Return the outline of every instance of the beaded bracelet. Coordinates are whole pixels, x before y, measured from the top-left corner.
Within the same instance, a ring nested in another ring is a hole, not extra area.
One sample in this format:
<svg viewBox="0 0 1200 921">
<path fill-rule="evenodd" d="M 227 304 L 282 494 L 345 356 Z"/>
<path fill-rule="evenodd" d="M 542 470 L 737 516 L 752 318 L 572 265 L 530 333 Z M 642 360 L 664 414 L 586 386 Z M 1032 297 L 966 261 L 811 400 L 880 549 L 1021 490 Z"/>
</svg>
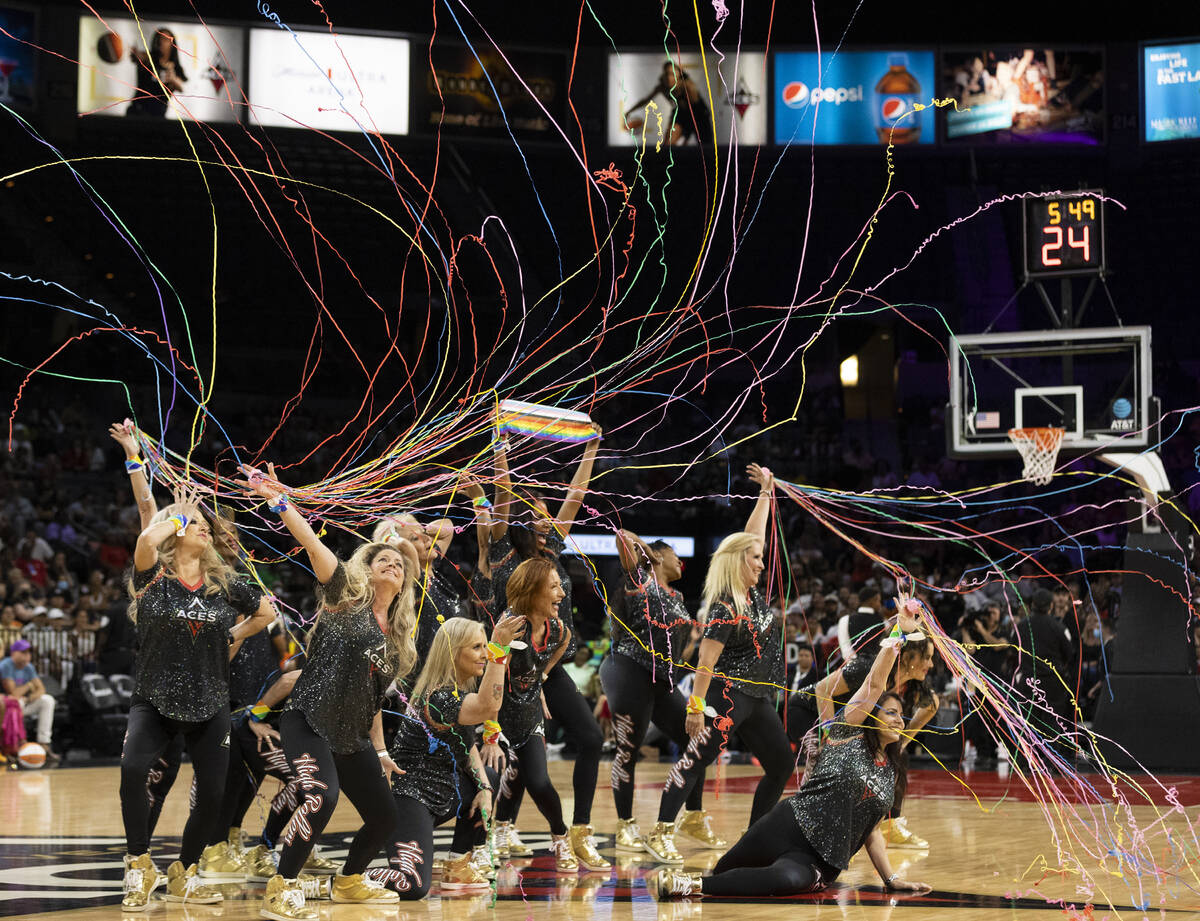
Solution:
<svg viewBox="0 0 1200 921">
<path fill-rule="evenodd" d="M 699 715 L 704 713 L 706 708 L 706 704 L 705 700 L 695 695 L 690 695 L 685 711 L 689 715 Z"/>
<path fill-rule="evenodd" d="M 268 500 L 267 508 L 272 512 L 280 515 L 289 508 L 289 502 L 286 494 L 280 494 L 272 500 Z"/>
<path fill-rule="evenodd" d="M 490 641 L 487 645 L 487 658 L 490 663 L 506 666 L 510 660 L 511 654 L 509 646 L 502 646 Z"/>
<path fill-rule="evenodd" d="M 189 521 L 188 516 L 179 513 L 169 516 L 167 520 L 175 525 L 176 529 L 176 536 L 183 536 Z"/>
<path fill-rule="evenodd" d="M 496 744 L 501 733 L 501 726 L 496 720 L 484 720 L 483 727 L 483 739 L 485 744 Z"/>
<path fill-rule="evenodd" d="M 266 705 L 261 703 L 257 703 L 248 710 L 250 719 L 256 722 L 261 722 L 267 718 L 272 710 Z"/>
<path fill-rule="evenodd" d="M 143 471 L 146 465 L 144 459 L 139 456 L 135 456 L 134 458 L 125 460 L 124 463 L 126 472 L 131 475 Z"/>
</svg>

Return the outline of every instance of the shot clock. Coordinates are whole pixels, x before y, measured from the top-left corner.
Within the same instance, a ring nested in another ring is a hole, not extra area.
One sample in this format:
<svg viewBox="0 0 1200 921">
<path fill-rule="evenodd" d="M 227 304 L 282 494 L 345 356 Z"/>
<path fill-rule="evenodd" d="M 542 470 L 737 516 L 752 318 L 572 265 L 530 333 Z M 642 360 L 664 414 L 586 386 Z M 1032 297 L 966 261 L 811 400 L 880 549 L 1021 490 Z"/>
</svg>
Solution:
<svg viewBox="0 0 1200 921">
<path fill-rule="evenodd" d="M 1024 204 L 1025 274 L 1027 278 L 1035 278 L 1104 272 L 1105 266 L 1103 213 L 1103 203 L 1100 192 L 1092 190 L 1047 197 L 1026 199 Z"/>
</svg>

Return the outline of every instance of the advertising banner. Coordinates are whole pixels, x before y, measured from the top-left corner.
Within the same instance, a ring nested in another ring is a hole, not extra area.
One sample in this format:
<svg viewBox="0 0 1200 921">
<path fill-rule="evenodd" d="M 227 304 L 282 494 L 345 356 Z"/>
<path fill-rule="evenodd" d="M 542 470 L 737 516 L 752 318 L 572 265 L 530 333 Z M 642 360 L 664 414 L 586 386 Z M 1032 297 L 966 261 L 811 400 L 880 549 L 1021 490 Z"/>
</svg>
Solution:
<svg viewBox="0 0 1200 921">
<path fill-rule="evenodd" d="M 137 20 L 107 15 L 103 21 L 90 15 L 80 18 L 78 59 L 80 64 L 76 111 L 87 114 L 211 121 L 237 121 L 237 111 L 230 99 L 240 100 L 240 91 L 233 85 L 244 62 L 244 29 L 149 19 Z"/>
<path fill-rule="evenodd" d="M 363 131 L 405 135 L 408 131 L 409 65 L 409 41 L 402 38 L 256 28 L 250 31 L 249 95 L 254 121 L 264 125 L 353 132 Z"/>
<path fill-rule="evenodd" d="M 0 102 L 14 109 L 27 111 L 35 107 L 35 73 L 36 51 L 31 45 L 36 42 L 36 17 L 32 10 L 0 4 Z"/>
<path fill-rule="evenodd" d="M 562 124 L 566 111 L 566 58 L 561 54 L 523 51 L 506 51 L 507 62 L 497 52 L 440 43 L 433 48 L 433 68 L 424 53 L 413 57 L 411 108 L 412 132 L 453 134 L 465 137 L 508 138 L 510 133 L 519 138 L 537 139 L 557 136 L 552 121 Z"/>
<path fill-rule="evenodd" d="M 806 52 L 778 52 L 774 61 L 774 139 L 776 144 L 860 145 L 897 144 L 932 144 L 936 142 L 933 106 L 935 65 L 933 51 L 866 51 Z M 928 107 L 917 111 L 916 105 Z"/>
<path fill-rule="evenodd" d="M 945 108 L 946 137 L 950 141 L 977 143 L 1071 143 L 1097 145 L 1104 141 L 1104 57 L 1100 48 L 1066 49 L 1002 47 L 989 49 L 948 51 L 943 54 L 941 96 L 957 99 L 959 109 Z"/>
<path fill-rule="evenodd" d="M 610 146 L 712 145 L 715 127 L 716 144 L 762 145 L 767 137 L 765 56 L 761 53 L 727 53 L 722 61 L 709 49 L 702 61 L 700 51 L 685 52 L 680 60 L 671 60 L 664 52 L 610 53 L 608 61 L 608 142 Z"/>
<path fill-rule="evenodd" d="M 1142 77 L 1144 139 L 1149 142 L 1190 138 L 1200 138 L 1200 42 L 1143 46 Z"/>
</svg>

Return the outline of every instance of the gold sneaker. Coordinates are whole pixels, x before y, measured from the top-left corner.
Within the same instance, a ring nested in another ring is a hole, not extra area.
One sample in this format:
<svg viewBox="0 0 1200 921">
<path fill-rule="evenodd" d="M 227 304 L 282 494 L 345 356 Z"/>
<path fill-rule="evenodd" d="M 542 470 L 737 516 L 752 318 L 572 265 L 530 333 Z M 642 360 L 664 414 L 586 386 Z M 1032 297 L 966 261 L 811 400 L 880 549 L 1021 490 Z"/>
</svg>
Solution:
<svg viewBox="0 0 1200 921">
<path fill-rule="evenodd" d="M 440 886 L 443 891 L 485 890 L 491 887 L 486 875 L 485 877 L 474 863 L 473 852 L 454 859 L 446 860 L 443 865 L 443 871 Z"/>
<path fill-rule="evenodd" d="M 706 810 L 685 810 L 675 824 L 675 834 L 682 835 L 703 846 L 714 849 L 723 849 L 728 846 L 726 841 L 718 836 L 712 829 L 711 818 Z"/>
<path fill-rule="evenodd" d="M 317 921 L 318 913 L 316 909 L 307 906 L 302 885 L 298 879 L 287 879 L 277 875 L 270 879 L 259 909 L 259 917 L 273 921 Z"/>
<path fill-rule="evenodd" d="M 658 822 L 644 840 L 645 851 L 661 863 L 682 865 L 684 861 L 683 855 L 677 850 L 674 841 L 674 824 L 670 822 Z"/>
<path fill-rule="evenodd" d="M 550 850 L 555 860 L 555 870 L 559 872 L 577 872 L 579 868 L 579 863 L 573 852 L 570 840 L 567 835 L 552 835 Z"/>
<path fill-rule="evenodd" d="M 227 838 L 227 853 L 232 857 L 239 859 L 243 857 L 246 851 L 245 841 L 245 837 L 240 827 L 230 827 Z"/>
<path fill-rule="evenodd" d="M 332 901 L 340 903 L 398 905 L 400 900 L 397 893 L 388 889 L 380 882 L 360 874 L 356 874 L 345 876 L 339 873 L 333 877 L 331 896 Z"/>
<path fill-rule="evenodd" d="M 278 874 L 277 867 L 273 852 L 264 845 L 260 844 L 248 849 L 243 856 L 242 865 L 248 882 L 265 883 Z"/>
<path fill-rule="evenodd" d="M 297 879 L 306 901 L 330 900 L 332 895 L 332 886 L 330 877 L 300 873 Z"/>
<path fill-rule="evenodd" d="M 497 857 L 503 858 L 514 857 L 527 857 L 532 855 L 532 850 L 521 841 L 517 829 L 509 822 L 496 822 L 495 827 L 495 849 Z"/>
<path fill-rule="evenodd" d="M 126 855 L 124 859 L 124 873 L 122 911 L 145 911 L 148 907 L 150 895 L 158 883 L 160 876 L 148 852 L 139 856 Z"/>
<path fill-rule="evenodd" d="M 246 878 L 242 858 L 230 855 L 227 842 L 218 842 L 207 847 L 203 850 L 198 866 L 198 875 L 202 880 L 217 882 L 244 882 Z"/>
<path fill-rule="evenodd" d="M 301 872 L 310 875 L 322 875 L 331 876 L 337 873 L 341 868 L 342 864 L 324 857 L 320 853 L 318 845 L 314 845 L 303 867 Z"/>
<path fill-rule="evenodd" d="M 912 833 L 907 827 L 903 817 L 892 819 L 885 819 L 880 823 L 879 828 L 888 847 L 896 848 L 928 849 L 929 845 L 927 841 Z"/>
<path fill-rule="evenodd" d="M 599 853 L 596 840 L 591 825 L 573 825 L 569 830 L 568 835 L 572 852 L 579 864 L 588 870 L 606 870 L 611 868 L 611 864 Z"/>
<path fill-rule="evenodd" d="M 223 901 L 223 894 L 214 887 L 201 885 L 197 870 L 197 865 L 193 864 L 185 870 L 182 863 L 177 860 L 168 867 L 166 890 L 163 897 L 166 901 L 199 904 L 213 904 Z"/>
<path fill-rule="evenodd" d="M 615 839 L 615 850 L 619 852 L 638 853 L 645 851 L 645 840 L 635 819 L 618 819 L 617 829 Z"/>
<path fill-rule="evenodd" d="M 486 845 L 481 845 L 474 848 L 470 853 L 471 860 L 477 871 L 487 879 L 492 881 L 496 876 L 496 869 L 492 857 L 491 852 Z"/>
<path fill-rule="evenodd" d="M 684 898 L 694 895 L 700 895 L 702 891 L 702 877 L 698 874 L 687 873 L 683 871 L 669 868 L 664 868 L 646 878 L 647 889 L 654 899 L 667 900 L 677 898 Z"/>
</svg>

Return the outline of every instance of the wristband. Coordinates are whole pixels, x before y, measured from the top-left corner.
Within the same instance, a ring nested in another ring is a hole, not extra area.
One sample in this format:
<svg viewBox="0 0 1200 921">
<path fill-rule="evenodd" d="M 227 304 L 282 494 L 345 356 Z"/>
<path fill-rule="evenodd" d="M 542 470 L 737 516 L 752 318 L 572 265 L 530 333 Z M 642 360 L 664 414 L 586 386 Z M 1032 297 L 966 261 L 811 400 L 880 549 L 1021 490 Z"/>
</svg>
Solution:
<svg viewBox="0 0 1200 921">
<path fill-rule="evenodd" d="M 175 525 L 176 529 L 176 536 L 183 536 L 189 521 L 188 517 L 182 514 L 173 514 L 166 519 Z"/>
<path fill-rule="evenodd" d="M 280 515 L 289 508 L 289 502 L 286 494 L 281 494 L 272 500 L 268 500 L 267 506 L 270 512 Z"/>
<path fill-rule="evenodd" d="M 486 649 L 488 661 L 495 664 L 506 666 L 510 660 L 511 656 L 510 647 L 497 644 L 493 642 L 489 642 Z"/>
<path fill-rule="evenodd" d="M 126 472 L 131 475 L 143 471 L 146 465 L 144 460 L 139 456 L 135 456 L 134 458 L 125 460 L 124 463 Z"/>
<path fill-rule="evenodd" d="M 376 753 L 379 758 L 382 759 L 389 756 L 386 748 L 381 750 L 377 750 Z"/>
<path fill-rule="evenodd" d="M 705 712 L 706 707 L 705 700 L 695 695 L 691 695 L 686 706 L 686 713 L 689 715 L 699 715 Z"/>
<path fill-rule="evenodd" d="M 472 499 L 471 501 L 473 506 L 477 508 L 489 509 L 492 507 L 492 503 L 488 500 L 486 496 L 480 496 Z"/>
<path fill-rule="evenodd" d="M 497 721 L 488 719 L 483 722 L 483 739 L 485 744 L 497 744 L 501 731 L 501 726 Z"/>
<path fill-rule="evenodd" d="M 267 718 L 271 711 L 267 705 L 261 703 L 257 703 L 248 710 L 250 719 L 256 722 L 261 722 Z"/>
<path fill-rule="evenodd" d="M 891 888 L 893 882 L 900 876 L 899 872 L 894 872 L 888 877 L 883 881 L 886 888 Z"/>
</svg>

